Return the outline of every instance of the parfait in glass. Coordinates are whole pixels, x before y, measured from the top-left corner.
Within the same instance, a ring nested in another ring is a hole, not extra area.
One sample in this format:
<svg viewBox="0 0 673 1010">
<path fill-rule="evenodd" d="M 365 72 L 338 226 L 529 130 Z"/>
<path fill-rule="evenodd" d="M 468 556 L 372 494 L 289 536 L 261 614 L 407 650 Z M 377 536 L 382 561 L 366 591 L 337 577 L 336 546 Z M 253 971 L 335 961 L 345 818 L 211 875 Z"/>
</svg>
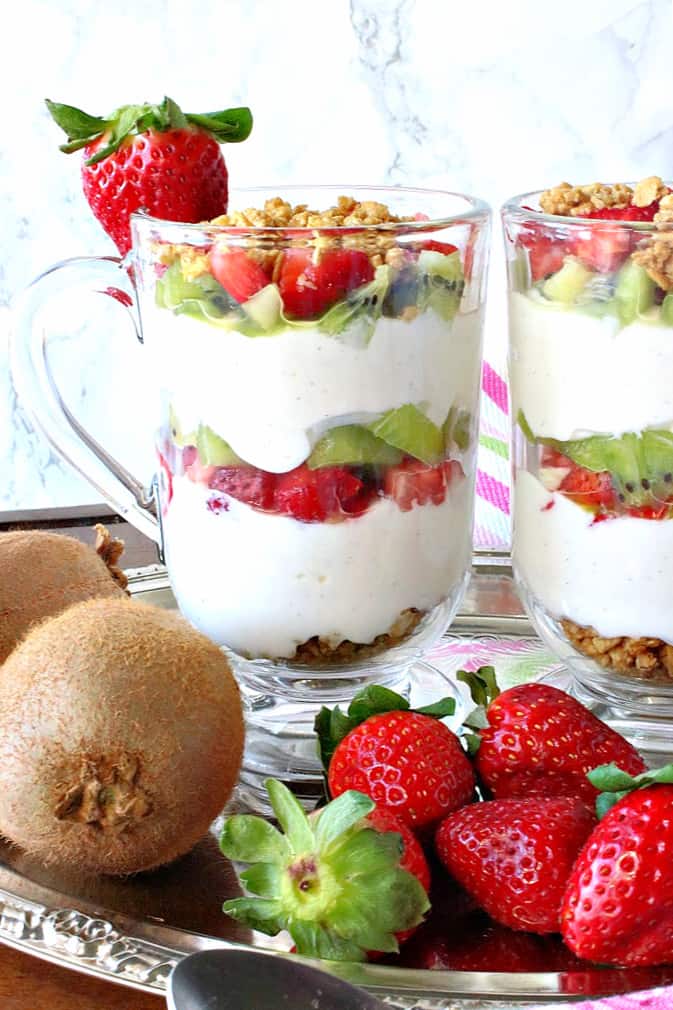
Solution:
<svg viewBox="0 0 673 1010">
<path fill-rule="evenodd" d="M 510 371 L 514 432 L 514 514 L 513 563 L 521 594 L 538 630 L 574 675 L 573 689 L 646 750 L 670 753 L 673 737 L 673 467 L 673 193 L 659 177 L 650 177 L 637 184 L 562 186 L 512 199 L 504 208 L 510 287 Z"/>
</svg>

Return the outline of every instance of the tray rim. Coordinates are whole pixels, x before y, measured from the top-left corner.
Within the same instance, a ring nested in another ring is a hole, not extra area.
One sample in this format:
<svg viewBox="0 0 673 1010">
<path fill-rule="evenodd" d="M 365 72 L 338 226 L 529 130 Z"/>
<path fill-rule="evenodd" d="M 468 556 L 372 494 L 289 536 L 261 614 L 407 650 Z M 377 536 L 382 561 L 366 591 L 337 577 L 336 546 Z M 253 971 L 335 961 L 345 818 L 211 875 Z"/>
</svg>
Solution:
<svg viewBox="0 0 673 1010">
<path fill-rule="evenodd" d="M 169 972 L 181 958 L 199 950 L 217 948 L 244 948 L 286 957 L 297 956 L 273 948 L 248 945 L 118 913 L 38 883 L 0 861 L 0 941 L 23 952 L 71 970 L 156 995 L 164 995 Z M 539 1005 L 552 1001 L 572 1001 L 592 996 L 603 996 L 632 989 L 631 977 L 637 983 L 638 969 L 599 968 L 578 972 L 475 972 L 413 969 L 371 964 L 348 964 L 314 961 L 312 963 L 378 995 L 401 999 L 418 998 L 491 1001 L 513 999 L 532 1001 Z M 460 612 L 447 633 L 452 637 L 470 634 L 539 639 L 521 606 L 518 612 L 483 614 L 468 608 Z M 161 564 L 127 571 L 131 595 L 171 590 L 166 570 Z M 512 578 L 509 556 L 506 551 L 483 551 L 474 556 L 473 576 Z M 642 979 L 646 987 L 658 984 L 656 979 Z M 570 983 L 580 984 L 576 992 L 567 992 Z"/>
</svg>

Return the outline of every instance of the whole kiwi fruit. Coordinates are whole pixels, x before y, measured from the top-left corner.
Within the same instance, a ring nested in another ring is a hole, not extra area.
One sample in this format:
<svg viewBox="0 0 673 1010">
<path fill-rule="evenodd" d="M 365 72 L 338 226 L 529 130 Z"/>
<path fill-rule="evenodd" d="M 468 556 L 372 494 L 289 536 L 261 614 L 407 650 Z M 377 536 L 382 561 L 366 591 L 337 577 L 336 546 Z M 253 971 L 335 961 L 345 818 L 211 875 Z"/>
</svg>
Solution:
<svg viewBox="0 0 673 1010">
<path fill-rule="evenodd" d="M 76 602 L 95 597 L 123 597 L 127 579 L 116 565 L 124 546 L 121 541 L 113 539 L 105 527 L 96 525 L 96 547 L 91 547 L 71 537 L 42 531 L 20 530 L 0 533 L 0 664 L 4 661 L 33 624 L 62 611 Z"/>
<path fill-rule="evenodd" d="M 0 833 L 45 863 L 78 867 L 89 873 L 126 874 L 168 863 L 192 848 L 227 802 L 239 773 L 244 734 L 240 695 L 224 652 L 175 613 L 128 599 L 100 599 L 80 603 L 33 629 L 6 661 L 0 679 Z"/>
</svg>

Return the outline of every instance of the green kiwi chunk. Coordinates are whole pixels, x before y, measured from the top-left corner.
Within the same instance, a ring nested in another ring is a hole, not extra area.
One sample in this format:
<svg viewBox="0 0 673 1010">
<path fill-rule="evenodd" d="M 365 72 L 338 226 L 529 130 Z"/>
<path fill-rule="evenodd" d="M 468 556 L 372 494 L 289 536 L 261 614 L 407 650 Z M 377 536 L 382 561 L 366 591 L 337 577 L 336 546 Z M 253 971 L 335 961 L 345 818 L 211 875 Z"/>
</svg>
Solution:
<svg viewBox="0 0 673 1010">
<path fill-rule="evenodd" d="M 156 302 L 159 307 L 169 309 L 179 314 L 185 314 L 213 321 L 221 321 L 233 315 L 235 319 L 241 318 L 237 305 L 211 274 L 207 273 L 190 280 L 183 276 L 180 260 L 176 260 L 156 283 Z"/>
<path fill-rule="evenodd" d="M 231 466 L 242 465 L 243 461 L 238 457 L 229 444 L 206 425 L 200 424 L 196 436 L 196 445 L 200 463 L 204 466 Z"/>
<path fill-rule="evenodd" d="M 191 445 L 196 445 L 197 433 L 193 430 L 187 433 L 183 432 L 180 422 L 172 405 L 169 405 L 169 425 L 173 442 L 179 449 Z"/>
<path fill-rule="evenodd" d="M 406 404 L 398 408 L 388 411 L 377 420 L 368 425 L 369 430 L 379 438 L 390 445 L 428 464 L 435 464 L 444 457 L 444 432 L 428 418 L 414 404 Z"/>
<path fill-rule="evenodd" d="M 545 296 L 551 300 L 566 304 L 573 304 L 582 293 L 593 275 L 591 271 L 578 260 L 568 255 L 564 260 L 563 266 L 543 283 L 542 289 Z"/>
<path fill-rule="evenodd" d="M 661 321 L 666 325 L 673 326 L 673 291 L 665 297 L 661 307 Z"/>
<path fill-rule="evenodd" d="M 632 261 L 628 261 L 618 273 L 614 295 L 618 316 L 623 325 L 629 325 L 646 312 L 654 305 L 656 284 L 645 269 Z"/>
<path fill-rule="evenodd" d="M 281 320 L 282 306 L 282 299 L 277 285 L 269 284 L 263 288 L 241 305 L 242 310 L 247 318 L 252 324 L 252 330 L 267 332 L 275 330 Z M 245 323 L 241 328 L 241 332 L 245 332 Z"/>
<path fill-rule="evenodd" d="M 463 270 L 460 255 L 457 251 L 448 255 L 434 250 L 423 250 L 419 255 L 417 263 L 419 292 L 418 297 L 418 307 L 422 310 L 430 306 L 443 320 L 452 320 L 459 308 L 465 285 Z"/>
<path fill-rule="evenodd" d="M 362 341 L 367 344 L 373 335 L 376 323 L 381 316 L 385 299 L 390 283 L 391 268 L 387 265 L 381 265 L 376 270 L 373 280 L 349 292 L 345 297 L 330 308 L 321 318 L 318 325 L 321 331 L 332 336 L 337 336 L 357 323 Z"/>
<path fill-rule="evenodd" d="M 314 469 L 326 466 L 367 465 L 393 465 L 399 463 L 402 457 L 400 450 L 390 445 L 363 426 L 354 424 L 335 427 L 326 433 L 316 444 L 307 461 L 309 468 Z"/>
<path fill-rule="evenodd" d="M 471 415 L 468 410 L 452 405 L 442 426 L 446 451 L 447 457 L 455 446 L 459 451 L 466 451 L 469 447 L 471 440 Z"/>
</svg>

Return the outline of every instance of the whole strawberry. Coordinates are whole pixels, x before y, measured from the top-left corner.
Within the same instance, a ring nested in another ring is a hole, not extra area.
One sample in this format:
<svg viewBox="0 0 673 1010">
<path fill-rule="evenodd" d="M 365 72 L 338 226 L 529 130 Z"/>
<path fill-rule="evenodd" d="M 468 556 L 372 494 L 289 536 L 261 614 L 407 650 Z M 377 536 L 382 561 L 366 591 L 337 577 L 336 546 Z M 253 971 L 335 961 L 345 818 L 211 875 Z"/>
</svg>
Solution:
<svg viewBox="0 0 673 1010">
<path fill-rule="evenodd" d="M 563 904 L 561 919 L 562 935 L 569 948 L 580 957 L 599 962 L 627 966 L 673 964 L 673 765 L 634 777 L 628 776 L 614 765 L 596 769 L 591 775 L 594 786 L 609 791 L 600 796 L 597 805 L 599 813 L 608 808 L 580 853 L 569 881 Z"/>
<path fill-rule="evenodd" d="M 602 764 L 613 763 L 629 773 L 638 774 L 646 769 L 645 763 L 632 745 L 567 693 L 546 684 L 536 683 L 517 686 L 498 694 L 494 679 L 483 678 L 484 668 L 476 674 L 459 673 L 459 677 L 470 684 L 477 703 L 491 700 L 486 710 L 486 725 L 478 730 L 478 747 L 475 758 L 476 770 L 482 782 L 496 798 L 567 795 L 593 803 L 598 792 L 586 776 L 590 770 Z"/>
<path fill-rule="evenodd" d="M 323 708 L 315 721 L 331 795 L 338 796 L 348 790 L 356 790 L 370 796 L 378 805 L 390 808 L 408 825 L 416 829 L 435 823 L 449 812 L 471 801 L 475 780 L 471 764 L 455 734 L 440 719 L 454 713 L 455 703 L 450 697 L 428 707 L 411 710 L 407 700 L 386 688 L 376 686 L 365 689 L 353 699 L 346 715 L 337 707 L 333 710 Z"/>
<path fill-rule="evenodd" d="M 595 824 L 595 817 L 582 801 L 569 797 L 494 800 L 470 805 L 448 816 L 436 831 L 436 847 L 439 857 L 451 874 L 493 919 L 508 927 L 540 934 L 558 932 L 563 895 L 576 857 Z"/>
<path fill-rule="evenodd" d="M 226 901 L 222 909 L 233 918 L 272 936 L 285 929 L 292 937 L 297 953 L 334 960 L 364 960 L 369 952 L 397 952 L 399 941 L 419 924 L 428 908 L 429 869 L 417 841 L 386 814 L 380 815 L 369 797 L 349 791 L 308 817 L 288 788 L 272 779 L 266 783 L 273 810 L 284 834 L 262 818 L 248 815 L 235 815 L 226 820 L 219 843 L 228 859 L 252 864 L 240 876 L 251 896 Z"/>
<path fill-rule="evenodd" d="M 250 109 L 240 108 L 205 114 L 186 114 L 168 97 L 159 105 L 124 105 L 106 118 L 91 116 L 74 107 L 47 101 L 49 112 L 68 137 L 68 142 L 59 148 L 67 154 L 85 148 L 81 172 L 84 193 L 96 218 L 124 256 L 131 247 L 130 215 L 141 208 L 156 217 L 172 221 L 201 222 L 226 212 L 228 196 L 228 174 L 219 144 L 244 141 L 253 127 Z"/>
</svg>

